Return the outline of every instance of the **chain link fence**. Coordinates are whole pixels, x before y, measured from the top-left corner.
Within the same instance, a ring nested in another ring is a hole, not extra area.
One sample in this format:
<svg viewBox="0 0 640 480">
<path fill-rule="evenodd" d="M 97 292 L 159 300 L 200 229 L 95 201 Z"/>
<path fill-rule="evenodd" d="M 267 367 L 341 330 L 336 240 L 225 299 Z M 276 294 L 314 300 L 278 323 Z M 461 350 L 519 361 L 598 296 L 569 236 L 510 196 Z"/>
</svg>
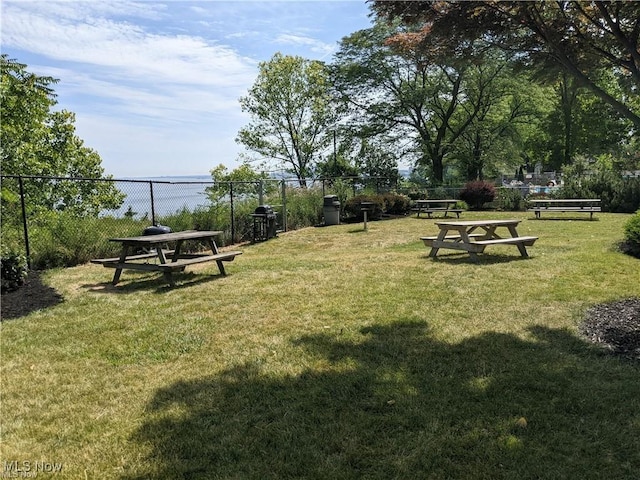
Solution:
<svg viewBox="0 0 640 480">
<path fill-rule="evenodd" d="M 368 177 L 341 179 L 310 179 L 303 182 L 297 179 L 284 178 L 245 182 L 217 182 L 201 180 L 164 180 L 100 179 L 35 176 L 0 176 L 2 184 L 1 210 L 2 220 L 2 247 L 25 255 L 31 268 L 39 269 L 85 263 L 92 258 L 116 255 L 119 247 L 108 238 L 142 235 L 145 228 L 154 225 L 164 225 L 176 231 L 193 229 L 222 231 L 221 246 L 253 240 L 254 227 L 251 215 L 259 205 L 270 204 L 277 213 L 277 229 L 284 231 L 322 223 L 322 197 L 333 193 L 344 199 L 365 190 L 378 193 L 394 190 L 398 186 L 394 179 Z"/>
</svg>

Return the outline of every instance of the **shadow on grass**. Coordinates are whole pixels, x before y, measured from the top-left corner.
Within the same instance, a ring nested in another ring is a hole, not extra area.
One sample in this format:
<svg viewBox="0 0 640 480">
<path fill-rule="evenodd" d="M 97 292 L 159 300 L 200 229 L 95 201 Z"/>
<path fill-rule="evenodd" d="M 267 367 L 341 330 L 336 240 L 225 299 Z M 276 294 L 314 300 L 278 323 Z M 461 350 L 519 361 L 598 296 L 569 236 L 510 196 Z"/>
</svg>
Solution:
<svg viewBox="0 0 640 480">
<path fill-rule="evenodd" d="M 599 221 L 599 219 L 594 216 L 592 220 L 588 217 L 580 216 L 568 216 L 562 217 L 548 216 L 546 217 L 538 217 L 528 218 L 528 220 L 543 221 L 580 221 L 580 222 L 584 221 L 588 222 Z"/>
<path fill-rule="evenodd" d="M 162 274 L 138 274 L 137 278 L 122 279 L 116 286 L 112 285 L 111 281 L 97 284 L 86 284 L 82 287 L 97 293 L 122 294 L 135 293 L 144 290 L 155 289 L 155 293 L 164 293 L 173 290 L 190 287 L 199 284 L 211 282 L 226 277 L 221 274 L 210 274 L 187 272 L 173 275 L 174 285 L 170 285 Z"/>
<path fill-rule="evenodd" d="M 508 263 L 520 261 L 530 260 L 533 258 L 530 253 L 528 257 L 523 257 L 516 251 L 514 255 L 503 255 L 483 253 L 479 254 L 477 260 L 473 260 L 468 253 L 449 253 L 443 254 L 439 253 L 436 257 L 429 257 L 428 254 L 422 257 L 428 261 L 435 261 L 440 263 L 457 264 L 474 264 L 476 265 Z"/>
<path fill-rule="evenodd" d="M 341 479 L 485 479 L 636 478 L 640 464 L 640 398 L 639 367 L 603 357 L 566 331 L 534 326 L 529 341 L 508 334 L 488 333 L 452 345 L 433 339 L 425 322 L 401 322 L 361 329 L 359 340 L 342 340 L 340 335 L 321 334 L 299 338 L 295 344 L 317 359 L 324 368 L 286 377 L 275 377 L 263 372 L 261 361 L 232 368 L 220 375 L 176 383 L 158 391 L 145 412 L 146 421 L 130 440 L 150 452 L 142 470 L 124 479 L 207 478 L 278 479 L 294 478 Z"/>
<path fill-rule="evenodd" d="M 41 310 L 52 307 L 64 301 L 62 295 L 52 288 L 42 282 L 39 271 L 31 270 L 28 275 L 23 285 L 13 291 L 2 293 L 0 300 L 0 321 L 23 317 L 35 311 Z"/>
</svg>

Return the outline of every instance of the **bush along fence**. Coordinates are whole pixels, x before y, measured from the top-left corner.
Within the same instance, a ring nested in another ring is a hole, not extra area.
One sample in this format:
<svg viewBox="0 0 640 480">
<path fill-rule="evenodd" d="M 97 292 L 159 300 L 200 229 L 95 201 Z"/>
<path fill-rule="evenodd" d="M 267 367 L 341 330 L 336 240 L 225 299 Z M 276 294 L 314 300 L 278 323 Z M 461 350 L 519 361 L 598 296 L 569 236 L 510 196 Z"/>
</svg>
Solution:
<svg viewBox="0 0 640 480">
<path fill-rule="evenodd" d="M 258 205 L 271 205 L 277 213 L 277 230 L 284 231 L 320 224 L 323 220 L 323 196 L 336 195 L 341 205 L 340 218 L 358 220 L 361 213 L 360 202 L 365 200 L 374 203 L 373 219 L 383 214 L 407 215 L 416 199 L 463 199 L 470 208 L 497 209 L 523 212 L 527 207 L 527 193 L 518 188 L 496 187 L 486 182 L 471 182 L 463 187 L 442 186 L 434 188 L 415 187 L 406 183 L 399 184 L 395 178 L 371 177 L 356 177 L 308 180 L 301 182 L 297 179 L 267 179 L 243 182 L 233 182 L 114 179 L 98 179 L 36 176 L 0 176 L 2 183 L 1 207 L 2 222 L 1 239 L 3 266 L 26 264 L 34 270 L 82 264 L 93 258 L 115 256 L 118 248 L 108 238 L 141 235 L 150 225 L 164 225 L 175 231 L 194 229 L 222 231 L 221 246 L 254 240 L 254 225 L 252 215 Z M 640 178 L 602 180 L 594 178 L 559 188 L 550 195 L 560 198 L 602 198 L 602 211 L 633 213 L 640 207 Z"/>
<path fill-rule="evenodd" d="M 217 182 L 202 180 L 176 180 L 99 179 L 37 176 L 0 176 L 2 183 L 1 211 L 2 217 L 2 249 L 18 261 L 22 256 L 31 268 L 41 269 L 85 263 L 92 258 L 116 255 L 117 247 L 108 238 L 141 235 L 146 227 L 153 225 L 167 226 L 173 231 L 193 229 L 222 231 L 221 246 L 252 240 L 254 224 L 251 215 L 259 205 L 270 204 L 277 213 L 277 229 L 284 231 L 322 223 L 323 195 L 336 194 L 342 201 L 363 191 L 376 193 L 389 191 L 397 187 L 394 179 L 375 177 L 306 180 L 304 189 L 298 179 L 267 179 L 243 182 Z"/>
</svg>

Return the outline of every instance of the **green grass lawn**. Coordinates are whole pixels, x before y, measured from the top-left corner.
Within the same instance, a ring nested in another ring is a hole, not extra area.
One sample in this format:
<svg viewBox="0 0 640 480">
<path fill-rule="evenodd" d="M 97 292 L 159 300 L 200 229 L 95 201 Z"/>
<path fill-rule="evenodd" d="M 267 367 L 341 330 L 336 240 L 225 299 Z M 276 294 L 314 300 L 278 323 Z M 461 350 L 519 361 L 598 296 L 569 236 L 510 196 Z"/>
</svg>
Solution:
<svg viewBox="0 0 640 480">
<path fill-rule="evenodd" d="M 540 237 L 523 260 L 515 246 L 491 246 L 475 265 L 466 255 L 444 250 L 434 261 L 418 237 L 438 233 L 433 220 L 410 218 L 369 223 L 367 233 L 357 224 L 305 229 L 287 233 L 265 243 L 240 247 L 244 254 L 226 265 L 228 277 L 219 277 L 215 263 L 195 266 L 176 276 L 177 286 L 169 289 L 160 275 L 125 271 L 117 288 L 110 285 L 113 270 L 91 265 L 48 272 L 44 279 L 64 296 L 63 304 L 2 324 L 2 469 L 24 462 L 62 464 L 62 472 L 42 478 L 192 479 L 199 478 L 234 479 L 640 479 L 640 363 L 606 354 L 581 339 L 576 330 L 587 308 L 598 303 L 640 296 L 640 261 L 616 251 L 629 215 L 598 214 L 595 219 L 535 220 L 527 213 L 464 212 L 463 219 L 522 218 L 518 233 Z"/>
</svg>

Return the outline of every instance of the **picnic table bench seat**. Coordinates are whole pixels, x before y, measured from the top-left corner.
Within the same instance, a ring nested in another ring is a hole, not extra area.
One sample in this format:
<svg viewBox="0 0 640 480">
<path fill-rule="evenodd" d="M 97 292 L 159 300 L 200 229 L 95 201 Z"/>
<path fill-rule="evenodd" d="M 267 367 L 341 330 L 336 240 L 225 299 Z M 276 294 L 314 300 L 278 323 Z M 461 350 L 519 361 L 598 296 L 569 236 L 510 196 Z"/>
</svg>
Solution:
<svg viewBox="0 0 640 480">
<path fill-rule="evenodd" d="M 179 259 L 163 264 L 158 265 L 159 269 L 165 271 L 182 270 L 188 265 L 212 261 L 220 262 L 225 261 L 232 261 L 239 255 L 243 253 L 240 251 L 230 251 L 226 252 L 210 255 L 182 255 Z"/>
<path fill-rule="evenodd" d="M 466 243 L 462 242 L 458 243 L 452 243 L 444 241 L 433 241 L 431 245 L 432 247 L 445 248 L 470 252 L 483 253 L 486 246 L 493 245 L 515 245 L 519 247 L 532 246 L 539 237 L 526 236 L 524 237 L 494 238 L 486 240 L 477 240 Z"/>
<path fill-rule="evenodd" d="M 173 260 L 164 264 L 160 264 L 154 265 L 158 270 L 167 271 L 182 270 L 188 265 L 212 261 L 232 261 L 243 252 L 239 251 L 228 251 L 212 255 L 194 254 L 181 254 L 179 259 Z M 129 262 L 133 260 L 142 260 L 150 258 L 157 258 L 157 253 L 148 253 L 150 254 L 128 255 L 125 260 L 127 268 L 131 269 L 148 270 L 147 264 L 141 262 L 139 268 L 136 268 L 135 264 Z M 90 263 L 101 264 L 106 267 L 117 268 L 123 264 L 118 256 L 113 258 L 93 259 Z M 164 251 L 166 258 L 171 258 L 174 250 Z"/>
<path fill-rule="evenodd" d="M 481 245 L 506 244 L 511 244 L 515 245 L 520 244 L 527 246 L 532 246 L 538 238 L 534 236 L 518 236 L 520 237 L 497 238 L 485 240 L 478 240 L 473 243 Z"/>
<path fill-rule="evenodd" d="M 537 200 L 531 200 L 532 206 L 527 210 L 530 212 L 534 212 L 537 219 L 541 218 L 541 212 L 568 212 L 589 213 L 591 221 L 593 218 L 593 214 L 597 212 L 601 212 L 600 199 L 545 199 Z"/>
<path fill-rule="evenodd" d="M 432 247 L 433 241 L 437 240 L 438 236 L 424 236 L 420 238 L 427 247 Z M 445 240 L 460 240 L 461 236 L 458 234 L 451 234 L 444 237 Z M 469 234 L 469 238 L 479 237 L 483 237 L 486 235 L 482 233 L 473 233 Z"/>
<path fill-rule="evenodd" d="M 157 258 L 158 256 L 157 252 L 153 252 L 133 255 L 129 255 L 126 257 L 126 261 L 137 260 L 141 260 L 151 258 Z M 104 264 L 117 263 L 120 261 L 120 257 L 113 257 L 111 258 L 105 258 L 91 259 L 89 263 L 100 264 Z M 167 250 L 163 249 L 162 251 L 166 257 L 170 258 L 173 254 L 175 250 Z"/>
<path fill-rule="evenodd" d="M 421 208 L 415 207 L 411 210 L 417 212 L 418 217 L 420 213 L 426 213 L 428 216 L 428 218 L 432 218 L 431 215 L 435 213 L 444 213 L 446 217 L 449 212 L 457 214 L 456 215 L 458 219 L 463 211 L 463 209 L 459 209 L 442 207 L 437 207 Z"/>
</svg>

